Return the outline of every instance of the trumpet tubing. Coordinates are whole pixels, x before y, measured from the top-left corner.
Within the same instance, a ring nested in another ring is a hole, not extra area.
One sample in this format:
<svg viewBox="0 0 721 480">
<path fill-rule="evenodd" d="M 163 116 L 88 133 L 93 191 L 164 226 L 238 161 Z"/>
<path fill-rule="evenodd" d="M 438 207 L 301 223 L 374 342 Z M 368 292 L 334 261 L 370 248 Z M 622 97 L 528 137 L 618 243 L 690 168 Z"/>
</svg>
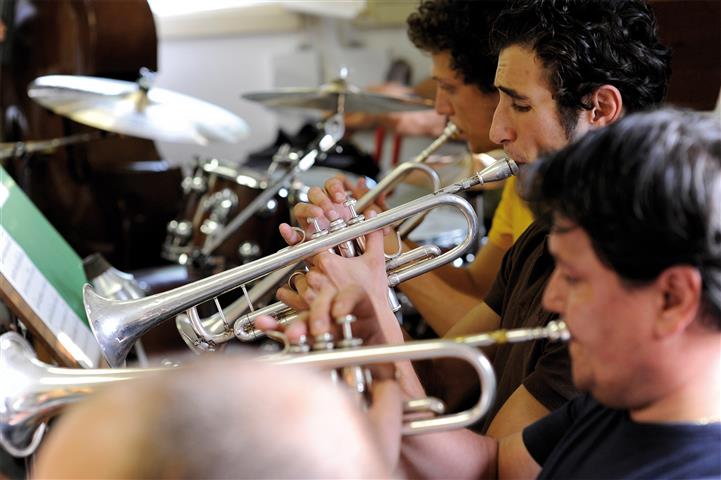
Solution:
<svg viewBox="0 0 721 480">
<path fill-rule="evenodd" d="M 458 128 L 450 121 L 440 136 L 411 161 L 400 164 L 382 179 L 376 186 L 361 197 L 357 202 L 356 207 L 359 211 L 363 211 L 370 205 L 383 193 L 391 189 L 399 183 L 404 178 L 414 170 L 418 170 L 424 173 L 430 178 L 433 185 L 433 190 L 436 191 L 440 189 L 440 178 L 437 172 L 423 163 L 444 144 L 458 133 Z"/>
<path fill-rule="evenodd" d="M 3 380 L 0 386 L 0 445 L 15 457 L 24 457 L 34 452 L 41 440 L 45 429 L 44 422 L 61 409 L 84 398 L 102 385 L 115 383 L 143 376 L 155 374 L 166 369 L 160 368 L 126 369 L 115 370 L 107 369 L 75 369 L 54 367 L 39 361 L 36 357 L 31 346 L 22 336 L 14 332 L 6 332 L 0 336 L 0 376 Z"/>
<path fill-rule="evenodd" d="M 245 298 L 240 298 L 223 310 L 223 315 L 216 313 L 205 319 L 198 318 L 197 312 L 193 308 L 176 318 L 176 327 L 187 345 L 196 353 L 214 351 L 220 345 L 234 339 L 247 342 L 256 340 L 265 336 L 265 332 L 254 327 L 254 320 L 261 315 L 270 315 L 283 326 L 297 318 L 297 312 L 280 302 L 258 309 L 246 314 L 237 313 L 236 303 L 245 302 Z M 441 249 L 434 245 L 423 245 L 391 259 L 386 262 L 386 271 L 391 272 L 411 268 L 418 263 L 441 255 Z"/>
<path fill-rule="evenodd" d="M 27 341 L 14 331 L 0 335 L 0 408 L 0 445 L 14 456 L 22 457 L 33 453 L 41 441 L 47 420 L 67 406 L 82 400 L 107 385 L 116 384 L 161 373 L 168 368 L 98 369 L 74 369 L 54 367 L 39 361 Z M 492 405 L 495 392 L 495 375 L 487 358 L 474 347 L 498 343 L 514 343 L 544 338 L 554 341 L 567 341 L 570 334 L 561 320 L 540 328 L 498 331 L 446 340 L 414 341 L 399 345 L 366 346 L 316 351 L 296 355 L 284 353 L 262 357 L 258 360 L 279 365 L 305 365 L 312 368 L 327 369 L 353 368 L 371 364 L 450 357 L 466 360 L 473 366 L 481 381 L 482 393 L 476 405 L 464 412 L 430 418 L 405 420 L 402 431 L 406 435 L 432 432 L 464 427 L 479 420 Z M 406 405 L 405 411 L 441 412 L 442 404 L 436 399 L 415 399 Z"/>
</svg>

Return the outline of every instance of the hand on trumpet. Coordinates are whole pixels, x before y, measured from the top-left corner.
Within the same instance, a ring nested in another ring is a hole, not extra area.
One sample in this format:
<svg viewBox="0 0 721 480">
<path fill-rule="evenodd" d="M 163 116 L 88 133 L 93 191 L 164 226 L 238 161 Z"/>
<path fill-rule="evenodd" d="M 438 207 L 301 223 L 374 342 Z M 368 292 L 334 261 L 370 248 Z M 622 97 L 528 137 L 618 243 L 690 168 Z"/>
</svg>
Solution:
<svg viewBox="0 0 721 480">
<path fill-rule="evenodd" d="M 369 190 L 363 177 L 354 183 L 343 175 L 337 175 L 325 181 L 324 188 L 311 187 L 308 192 L 309 203 L 298 203 L 293 208 L 293 217 L 301 222 L 307 238 L 315 232 L 315 227 L 307 219 L 317 219 L 319 229 L 327 229 L 330 222 L 340 218 L 347 221 L 351 216 L 351 210 L 344 204 L 349 198 L 347 191 L 354 200 L 363 196 Z M 302 236 L 288 224 L 282 223 L 279 228 L 281 235 L 289 245 L 294 245 L 303 240 Z M 370 211 L 380 212 L 387 209 L 384 199 L 386 195 L 381 195 L 375 204 L 371 205 L 361 214 L 368 215 Z"/>
<path fill-rule="evenodd" d="M 323 252 L 308 260 L 311 265 L 309 273 L 296 275 L 293 282 L 294 290 L 289 287 L 281 287 L 276 294 L 279 300 L 295 309 L 310 311 L 310 334 L 314 336 L 329 331 L 330 319 L 336 317 L 341 310 L 354 307 L 356 303 L 350 305 L 344 294 L 340 296 L 342 300 L 339 307 L 327 302 L 346 289 L 355 290 L 359 284 L 363 286 L 363 290 L 374 312 L 366 311 L 356 314 L 360 318 L 370 318 L 369 313 L 374 313 L 375 319 L 367 325 L 375 325 L 370 330 L 378 330 L 385 342 L 398 343 L 403 339 L 398 323 L 388 305 L 387 292 L 387 281 L 382 233 L 378 231 L 366 235 L 366 252 L 356 257 L 346 258 L 330 252 Z M 370 331 L 367 337 L 360 337 L 367 341 L 375 343 L 376 332 Z M 358 301 L 357 293 L 348 298 Z M 359 329 L 365 323 L 358 321 Z M 349 310 L 341 314 L 354 313 Z M 262 328 L 260 323 L 255 325 Z M 295 330 L 290 331 L 295 334 Z"/>
</svg>

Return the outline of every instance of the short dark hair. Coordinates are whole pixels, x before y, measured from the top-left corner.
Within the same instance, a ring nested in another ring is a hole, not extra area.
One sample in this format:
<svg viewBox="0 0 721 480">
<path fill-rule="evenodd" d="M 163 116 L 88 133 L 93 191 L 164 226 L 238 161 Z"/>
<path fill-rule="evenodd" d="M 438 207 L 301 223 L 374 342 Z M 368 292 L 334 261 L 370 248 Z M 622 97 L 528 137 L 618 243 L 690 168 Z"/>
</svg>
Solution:
<svg viewBox="0 0 721 480">
<path fill-rule="evenodd" d="M 451 58 L 451 68 L 460 74 L 466 84 L 474 85 L 486 93 L 495 92 L 494 81 L 497 59 L 497 55 L 490 45 L 489 36 L 492 24 L 502 9 L 508 5 L 508 0 L 424 0 L 415 12 L 408 17 L 407 22 L 409 39 L 418 49 L 434 54 L 448 51 Z"/>
<path fill-rule="evenodd" d="M 548 71 L 550 84 L 558 106 L 561 122 L 568 135 L 575 128 L 580 110 L 591 108 L 585 98 L 603 84 L 613 85 L 621 92 L 625 109 L 629 113 L 642 110 L 661 103 L 665 97 L 670 73 L 670 51 L 657 40 L 655 18 L 647 5 L 642 0 L 517 0 L 496 19 L 491 36 L 491 41 L 497 53 L 510 45 L 520 45 L 533 51 Z"/>
<path fill-rule="evenodd" d="M 703 279 L 702 299 L 704 310 L 714 321 L 715 326 L 721 330 L 721 121 L 710 114 L 667 109 L 631 115 L 612 125 L 589 133 L 560 151 L 533 164 L 524 187 L 526 196 L 534 212 L 541 221 L 549 222 L 553 215 L 559 215 L 578 225 L 589 235 L 594 249 L 601 261 L 613 269 L 630 286 L 648 284 L 667 268 L 676 265 L 691 265 L 698 269 Z"/>
</svg>

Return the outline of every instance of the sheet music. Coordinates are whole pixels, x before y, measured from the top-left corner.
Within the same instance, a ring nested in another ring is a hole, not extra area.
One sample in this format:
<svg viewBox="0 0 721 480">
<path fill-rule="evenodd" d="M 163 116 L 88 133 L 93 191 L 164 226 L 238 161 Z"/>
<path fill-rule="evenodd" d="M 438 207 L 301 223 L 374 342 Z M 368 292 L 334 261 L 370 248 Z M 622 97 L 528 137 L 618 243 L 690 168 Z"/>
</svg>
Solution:
<svg viewBox="0 0 721 480">
<path fill-rule="evenodd" d="M 22 248 L 0 223 L 0 272 L 8 281 L 18 293 L 55 335 L 62 345 L 84 366 L 90 368 L 97 367 L 100 356 L 99 347 L 91 331 L 40 272 Z M 2 192 L 0 187 L 0 207 L 2 203 Z"/>
</svg>

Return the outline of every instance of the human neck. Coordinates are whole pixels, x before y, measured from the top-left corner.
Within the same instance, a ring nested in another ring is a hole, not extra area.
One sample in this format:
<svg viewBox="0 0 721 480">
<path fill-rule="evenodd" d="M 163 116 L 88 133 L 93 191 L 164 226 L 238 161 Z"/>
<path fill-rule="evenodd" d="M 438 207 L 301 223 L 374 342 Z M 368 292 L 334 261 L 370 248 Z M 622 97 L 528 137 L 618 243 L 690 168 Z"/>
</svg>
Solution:
<svg viewBox="0 0 721 480">
<path fill-rule="evenodd" d="M 678 370 L 683 370 L 684 377 L 657 400 L 636 409 L 630 409 L 630 416 L 634 421 L 646 423 L 693 423 L 700 424 L 721 422 L 721 360 L 721 348 L 715 348 L 715 356 L 710 355 L 706 358 L 714 358 L 709 362 L 692 364 L 685 367 L 678 366 Z M 721 340 L 717 346 L 721 347 Z"/>
</svg>

